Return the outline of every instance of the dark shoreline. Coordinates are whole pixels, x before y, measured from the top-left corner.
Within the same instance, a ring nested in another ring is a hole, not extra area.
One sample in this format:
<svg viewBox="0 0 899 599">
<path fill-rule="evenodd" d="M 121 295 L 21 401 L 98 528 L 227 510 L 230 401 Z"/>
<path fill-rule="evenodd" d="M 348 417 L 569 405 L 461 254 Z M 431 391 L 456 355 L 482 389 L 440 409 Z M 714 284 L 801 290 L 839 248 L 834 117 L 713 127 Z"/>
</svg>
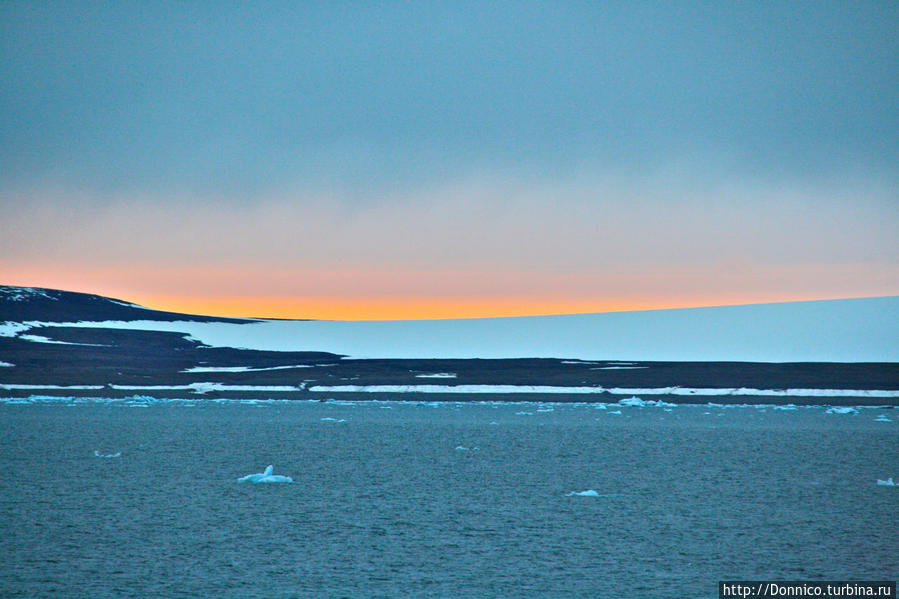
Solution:
<svg viewBox="0 0 899 599">
<path fill-rule="evenodd" d="M 621 360 L 618 356 L 586 361 L 576 357 L 493 359 L 353 359 L 327 352 L 262 351 L 222 347 L 208 347 L 182 333 L 154 331 L 34 325 L 23 333 L 0 337 L 0 361 L 11 366 L 0 366 L 0 396 L 19 398 L 37 395 L 123 399 L 134 395 L 201 400 L 225 399 L 366 400 L 469 402 L 473 401 L 614 403 L 631 396 L 676 404 L 717 403 L 721 404 L 872 405 L 899 406 L 899 397 L 869 397 L 864 391 L 899 391 L 899 362 L 842 363 L 803 362 L 789 363 L 707 361 L 675 362 Z M 0 288 L 0 322 L 109 319 L 200 320 L 235 322 L 253 322 L 171 314 L 141 308 L 96 296 L 42 289 L 22 301 L 9 299 L 18 288 Z M 811 390 L 859 391 L 858 395 L 846 397 L 690 394 L 640 394 L 639 390 L 670 388 L 692 389 Z M 313 387 L 386 386 L 450 385 L 489 386 L 478 393 L 410 392 L 308 391 Z M 489 385 L 618 389 L 619 393 L 496 393 Z M 4 389 L 3 384 L 46 386 L 91 385 L 98 389 Z M 209 389 L 200 394 L 185 386 L 211 384 L 258 388 L 249 390 Z M 264 387 L 282 387 L 290 390 L 272 391 Z M 153 386 L 181 388 L 148 389 Z"/>
<path fill-rule="evenodd" d="M 556 403 L 565 404 L 578 403 L 614 405 L 631 397 L 630 395 L 599 393 L 594 394 L 536 393 L 487 393 L 465 394 L 460 393 L 380 392 L 319 392 L 297 391 L 274 392 L 270 391 L 218 391 L 199 394 L 183 390 L 147 390 L 143 391 L 104 389 L 96 390 L 52 389 L 22 389 L 0 390 L 0 404 L 6 399 L 64 400 L 68 398 L 122 401 L 151 399 L 156 400 L 178 400 L 202 402 L 213 402 L 217 400 L 290 401 L 311 401 L 394 402 L 427 403 L 431 402 L 456 403 L 500 402 L 505 403 Z M 736 405 L 759 406 L 764 405 L 781 406 L 785 405 L 806 406 L 857 406 L 899 409 L 899 398 L 781 396 L 663 395 L 635 393 L 635 397 L 648 401 L 679 405 Z"/>
</svg>

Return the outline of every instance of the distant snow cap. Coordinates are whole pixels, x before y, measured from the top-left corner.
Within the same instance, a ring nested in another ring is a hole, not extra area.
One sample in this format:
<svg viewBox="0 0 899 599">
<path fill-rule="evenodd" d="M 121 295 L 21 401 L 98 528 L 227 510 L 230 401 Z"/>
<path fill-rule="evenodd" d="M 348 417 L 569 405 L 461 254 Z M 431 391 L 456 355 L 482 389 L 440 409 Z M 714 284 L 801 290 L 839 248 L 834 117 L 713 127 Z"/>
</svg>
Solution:
<svg viewBox="0 0 899 599">
<path fill-rule="evenodd" d="M 60 298 L 47 294 L 46 290 L 28 287 L 0 286 L 0 296 L 7 301 L 28 301 L 40 297 L 56 301 Z"/>
<path fill-rule="evenodd" d="M 899 360 L 899 297 L 886 297 L 678 309 L 527 317 L 401 321 L 286 321 L 264 320 L 240 322 L 152 321 L 58 323 L 65 326 L 176 331 L 211 347 L 230 347 L 271 351 L 318 351 L 356 358 L 438 359 L 489 358 L 553 358 L 576 364 L 591 362 L 608 367 L 643 366 L 639 362 L 658 361 L 839 362 L 893 362 Z M 647 332 L 635 338 L 633 330 Z M 614 356 L 617 362 L 601 362 Z"/>
</svg>

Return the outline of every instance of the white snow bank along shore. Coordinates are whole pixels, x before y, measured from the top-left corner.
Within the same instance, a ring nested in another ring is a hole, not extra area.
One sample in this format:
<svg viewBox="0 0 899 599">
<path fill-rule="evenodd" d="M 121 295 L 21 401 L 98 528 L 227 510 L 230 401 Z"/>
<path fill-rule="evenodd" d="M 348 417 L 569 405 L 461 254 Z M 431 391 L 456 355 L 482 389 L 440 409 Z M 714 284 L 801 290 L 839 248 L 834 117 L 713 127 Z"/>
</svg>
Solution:
<svg viewBox="0 0 899 599">
<path fill-rule="evenodd" d="M 262 367 L 240 366 L 215 367 L 213 366 L 198 366 L 185 369 L 180 372 L 185 373 L 204 373 L 227 372 L 252 372 L 269 371 L 290 369 L 299 368 L 312 368 L 312 365 L 288 365 L 286 366 Z"/>
<path fill-rule="evenodd" d="M 321 351 L 361 358 L 557 358 L 590 360 L 803 362 L 899 362 L 899 296 L 889 297 L 573 315 L 503 318 L 394 321 L 262 321 L 248 323 L 147 321 L 59 323 L 65 326 L 132 329 L 182 332 L 208 346 L 280 351 Z M 1 335 L 14 336 L 21 330 L 18 325 L 3 327 Z"/>
<path fill-rule="evenodd" d="M 522 393 L 541 394 L 582 394 L 645 395 L 704 396 L 760 396 L 783 397 L 857 397 L 890 398 L 899 397 L 899 390 L 794 389 L 782 390 L 771 390 L 740 388 L 688 388 L 674 387 L 641 389 L 632 388 L 576 387 L 552 386 L 505 385 L 445 385 L 428 384 L 424 385 L 315 385 L 307 388 L 311 392 L 419 393 L 474 394 L 518 394 Z M 664 402 L 650 402 L 634 397 L 630 400 L 622 400 L 622 405 L 656 405 Z"/>
</svg>

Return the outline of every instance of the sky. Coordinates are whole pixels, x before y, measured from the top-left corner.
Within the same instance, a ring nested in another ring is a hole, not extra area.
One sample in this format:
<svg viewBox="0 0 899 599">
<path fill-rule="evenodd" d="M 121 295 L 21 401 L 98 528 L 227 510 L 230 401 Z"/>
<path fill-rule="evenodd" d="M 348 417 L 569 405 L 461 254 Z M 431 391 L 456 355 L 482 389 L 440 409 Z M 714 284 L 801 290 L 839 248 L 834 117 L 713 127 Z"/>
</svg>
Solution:
<svg viewBox="0 0 899 599">
<path fill-rule="evenodd" d="M 430 3 L 378 2 L 156 2 L 0 3 L 0 284 L 50 287 L 109 295 L 161 309 L 224 315 L 341 319 L 433 318 L 572 313 L 873 296 L 899 295 L 899 3 L 895 2 L 521 2 Z"/>
</svg>

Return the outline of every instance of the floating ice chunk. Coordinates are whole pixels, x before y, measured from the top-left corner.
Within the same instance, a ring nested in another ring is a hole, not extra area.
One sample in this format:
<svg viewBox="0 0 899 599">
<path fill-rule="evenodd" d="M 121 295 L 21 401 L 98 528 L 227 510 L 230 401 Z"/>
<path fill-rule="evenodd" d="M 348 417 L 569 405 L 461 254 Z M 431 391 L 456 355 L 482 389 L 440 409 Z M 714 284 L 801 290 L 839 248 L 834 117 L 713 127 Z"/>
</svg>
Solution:
<svg viewBox="0 0 899 599">
<path fill-rule="evenodd" d="M 892 422 L 892 420 L 884 414 L 880 414 L 874 421 L 877 422 Z"/>
<path fill-rule="evenodd" d="M 885 480 L 879 479 L 877 481 L 877 485 L 882 486 L 899 486 L 894 482 L 892 477 L 889 477 L 889 478 Z"/>
<path fill-rule="evenodd" d="M 858 410 L 856 408 L 848 406 L 841 407 L 839 406 L 835 406 L 827 409 L 826 412 L 828 414 L 858 414 Z"/>
<path fill-rule="evenodd" d="M 649 400 L 644 400 L 633 395 L 632 397 L 618 401 L 618 405 L 636 407 L 674 407 L 677 405 L 661 401 Z"/>
<path fill-rule="evenodd" d="M 595 497 L 600 497 L 600 494 L 594 490 L 590 489 L 591 490 L 587 490 L 578 492 L 573 491 L 567 494 L 569 496 Z"/>
<path fill-rule="evenodd" d="M 0 361 L 0 367 L 14 367 L 15 365 L 11 363 L 3 361 Z"/>
<path fill-rule="evenodd" d="M 516 412 L 516 415 L 531 416 L 535 414 L 533 412 L 521 411 L 520 412 Z"/>
<path fill-rule="evenodd" d="M 784 405 L 776 405 L 772 408 L 775 410 L 782 410 L 787 411 L 794 410 L 798 410 L 797 406 L 793 404 L 788 404 Z"/>
<path fill-rule="evenodd" d="M 273 474 L 273 465 L 268 465 L 263 473 L 258 473 L 247 475 L 238 479 L 237 482 L 268 483 L 279 483 L 283 482 L 290 483 L 294 481 L 290 476 L 277 475 Z"/>
<path fill-rule="evenodd" d="M 119 452 L 112 454 L 104 454 L 102 453 L 98 450 L 94 450 L 94 454 L 96 457 L 103 458 L 116 458 L 121 457 L 121 452 Z"/>
<path fill-rule="evenodd" d="M 611 415 L 620 415 L 623 413 L 619 410 L 614 410 L 616 411 L 609 411 L 608 413 Z"/>
<path fill-rule="evenodd" d="M 479 451 L 479 447 L 475 446 L 470 448 L 460 445 L 455 447 L 456 452 L 457 451 Z"/>
<path fill-rule="evenodd" d="M 415 378 L 434 378 L 453 379 L 457 377 L 457 373 L 432 373 L 428 374 L 423 374 L 415 375 Z"/>
<path fill-rule="evenodd" d="M 324 421 L 336 422 L 340 423 L 345 422 L 347 421 L 344 419 L 338 419 L 331 417 L 323 417 L 319 420 Z"/>
</svg>

